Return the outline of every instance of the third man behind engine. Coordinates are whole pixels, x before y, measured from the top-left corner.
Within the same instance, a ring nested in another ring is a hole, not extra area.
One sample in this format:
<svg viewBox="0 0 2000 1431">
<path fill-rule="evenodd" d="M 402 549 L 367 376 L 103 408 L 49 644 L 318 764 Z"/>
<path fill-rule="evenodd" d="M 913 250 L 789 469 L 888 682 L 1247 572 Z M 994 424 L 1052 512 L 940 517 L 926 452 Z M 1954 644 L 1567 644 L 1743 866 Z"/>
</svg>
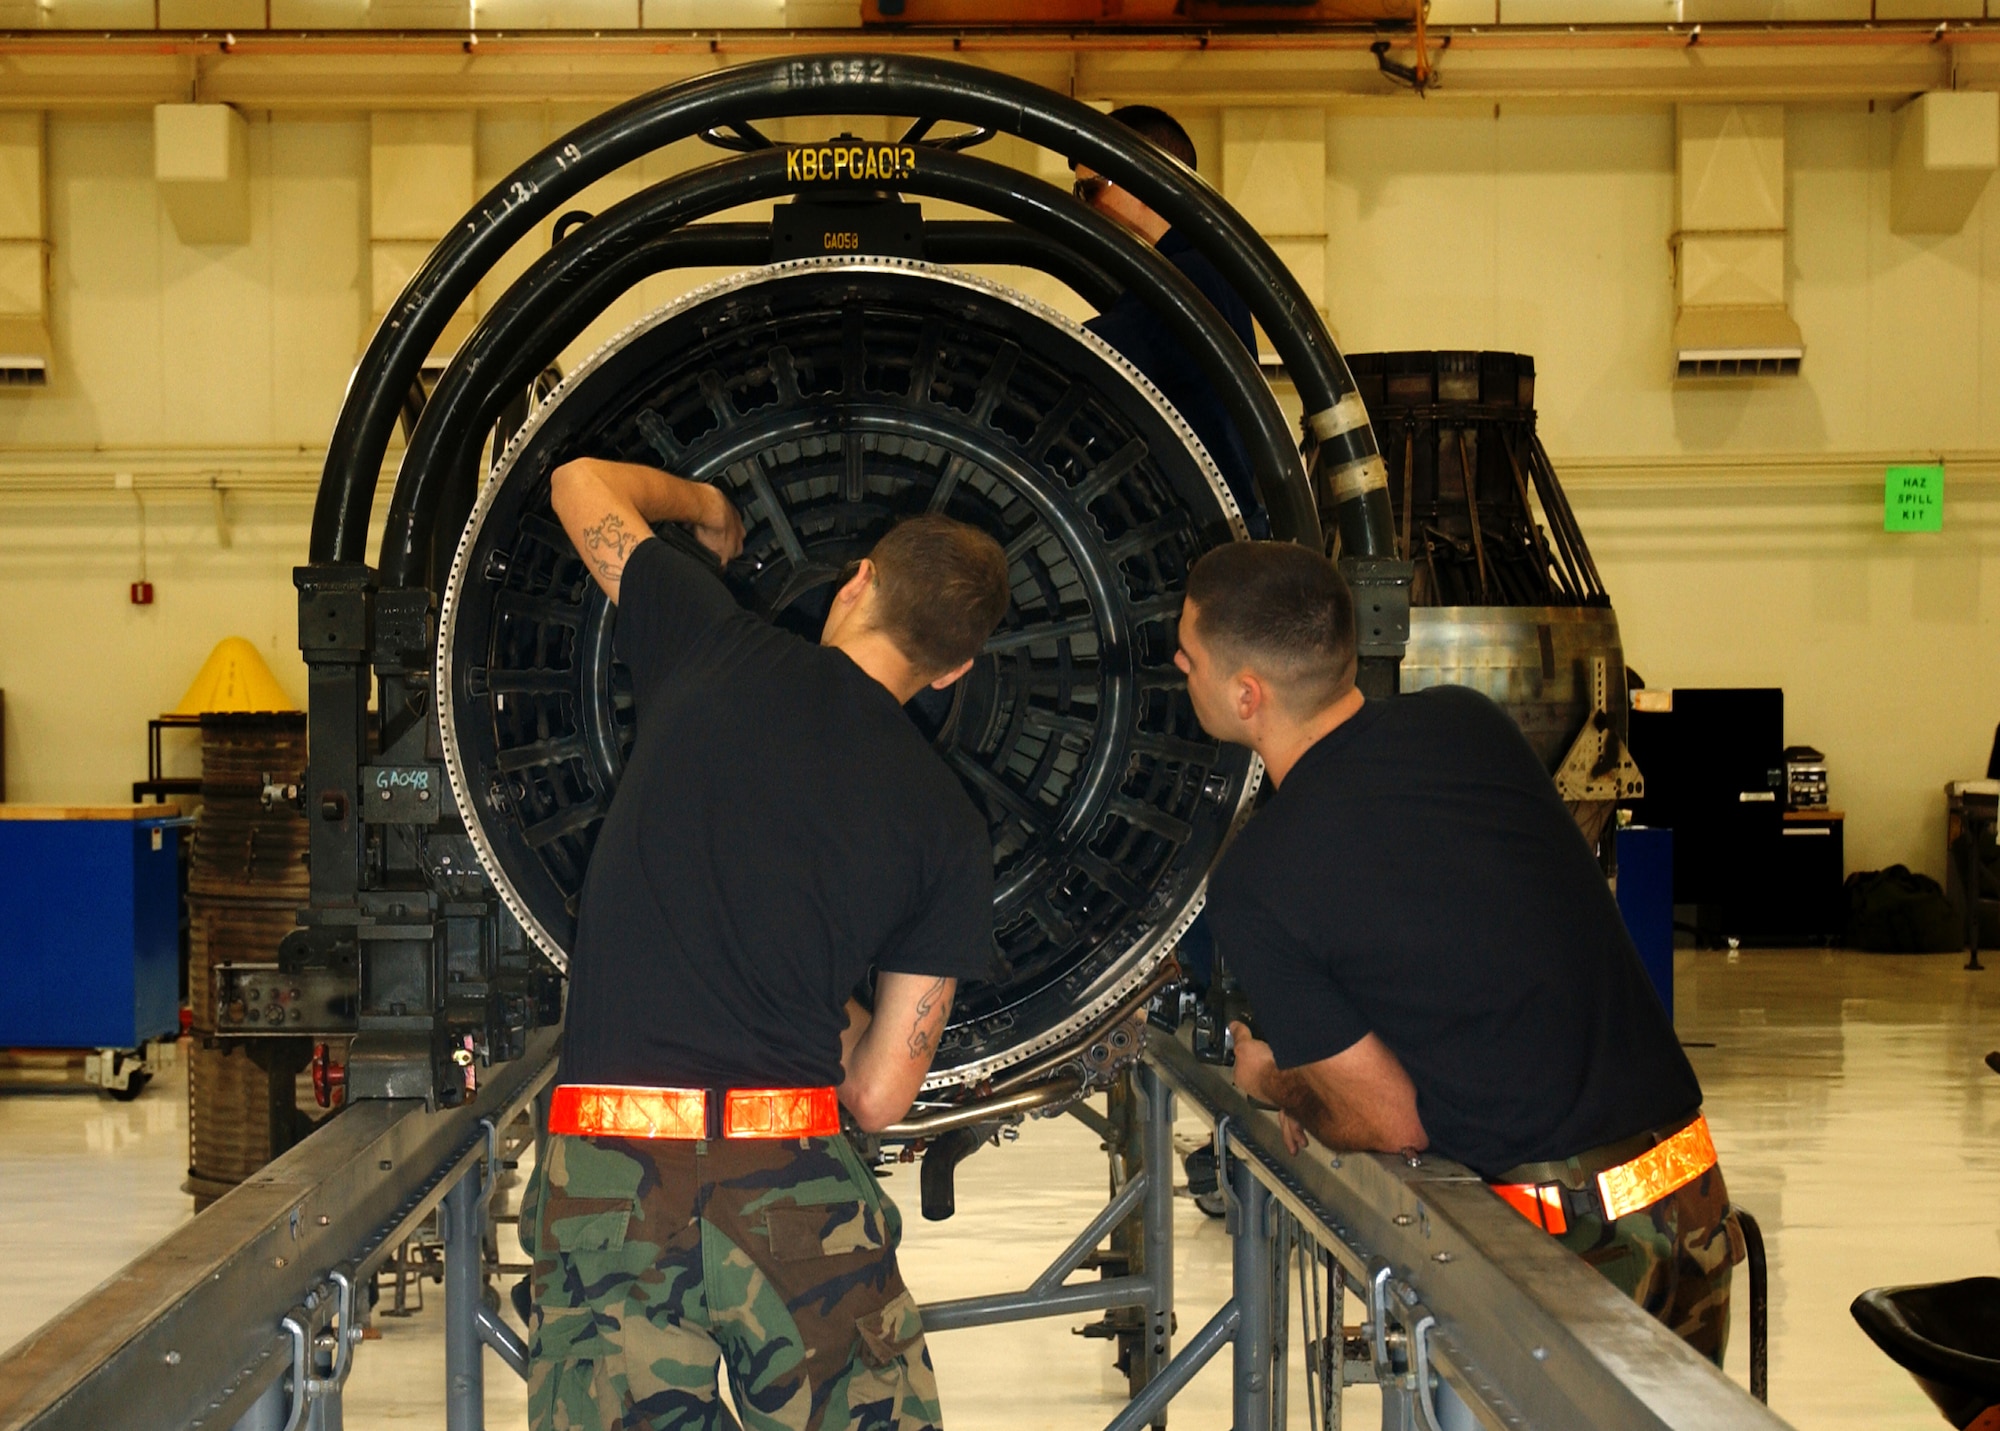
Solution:
<svg viewBox="0 0 2000 1431">
<path fill-rule="evenodd" d="M 1256 749 L 1275 789 L 1212 871 L 1208 909 L 1219 955 L 1245 983 L 1265 1042 L 1239 1023 L 1233 1028 L 1238 1087 L 1283 1109 L 1286 1140 L 1297 1152 L 1305 1129 L 1335 1149 L 1440 1153 L 1478 1171 L 1511 1206 L 1570 1248 L 1697 1350 L 1720 1363 L 1726 1341 L 1731 1270 L 1740 1246 L 1694 1075 L 1643 969 L 1593 854 L 1519 727 L 1485 695 L 1450 685 L 1374 702 L 1355 688 L 1354 600 L 1333 564 L 1293 543 L 1229 543 L 1204 555 L 1189 577 L 1176 654 L 1197 716 L 1210 735 Z"/>
<path fill-rule="evenodd" d="M 1114 346 L 1153 383 L 1195 431 L 1231 490 L 1253 537 L 1269 535 L 1268 519 L 1256 492 L 1247 450 L 1206 373 L 1154 310 L 1129 292 L 1084 326 Z M 1123 187 L 1077 163 L 1075 193 L 1079 199 L 1152 244 L 1198 288 L 1254 358 L 1257 346 L 1249 307 L 1193 242 Z M 1191 170 L 1196 167 L 1197 152 L 1185 129 L 1166 112 L 1144 104 L 1114 109 L 1109 116 L 1160 147 Z"/>
</svg>

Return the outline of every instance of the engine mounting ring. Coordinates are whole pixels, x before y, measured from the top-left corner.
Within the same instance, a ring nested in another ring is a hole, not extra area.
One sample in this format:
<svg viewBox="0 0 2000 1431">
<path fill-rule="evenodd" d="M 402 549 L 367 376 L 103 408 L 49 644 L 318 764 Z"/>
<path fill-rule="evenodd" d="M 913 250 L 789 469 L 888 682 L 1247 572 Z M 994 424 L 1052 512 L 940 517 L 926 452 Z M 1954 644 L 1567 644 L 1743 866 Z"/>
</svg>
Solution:
<svg viewBox="0 0 2000 1431">
<path fill-rule="evenodd" d="M 596 817 L 608 801 L 629 732 L 609 651 L 610 608 L 545 513 L 547 471 L 588 437 L 630 456 L 729 486 L 751 532 L 733 583 L 760 608 L 805 627 L 812 590 L 915 496 L 987 525 L 1008 546 L 1017 599 L 979 666 L 936 717 L 935 738 L 996 830 L 996 957 L 1007 978 L 963 990 L 926 1090 L 970 1086 L 1078 1036 L 1141 985 L 1200 910 L 1207 866 L 1262 778 L 1254 755 L 1209 741 L 1194 722 L 1171 661 L 1184 565 L 1217 540 L 1241 539 L 1244 527 L 1226 486 L 1187 424 L 1119 353 L 1054 310 L 992 281 L 912 259 L 830 257 L 775 264 L 705 284 L 607 341 L 533 411 L 482 488 L 453 560 L 440 611 L 436 685 L 448 780 L 476 851 L 507 907 L 552 962 L 566 966 L 565 932 Z M 948 324 L 989 364 L 976 373 L 938 339 Z M 695 351 L 725 355 L 693 378 L 671 365 Z M 825 293 L 856 294 L 835 331 Z M 688 345 L 660 355 L 669 376 L 640 360 L 671 337 Z M 879 331 L 855 351 L 861 311 Z M 1103 949 L 1065 964 L 1081 943 Z M 485 660 L 459 659 L 470 641 Z"/>
</svg>

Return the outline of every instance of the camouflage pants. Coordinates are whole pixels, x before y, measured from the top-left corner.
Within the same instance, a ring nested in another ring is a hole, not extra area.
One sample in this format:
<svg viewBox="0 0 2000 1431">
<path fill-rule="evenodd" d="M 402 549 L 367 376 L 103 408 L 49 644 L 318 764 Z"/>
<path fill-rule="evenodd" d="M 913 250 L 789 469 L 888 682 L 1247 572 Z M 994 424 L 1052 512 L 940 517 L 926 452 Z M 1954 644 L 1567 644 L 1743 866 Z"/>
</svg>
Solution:
<svg viewBox="0 0 2000 1431">
<path fill-rule="evenodd" d="M 935 1383 L 916 1307 L 895 1266 L 900 1215 L 843 1138 L 697 1142 L 554 1136 L 547 1138 L 522 1209 L 522 1241 L 533 1261 L 534 1318 L 529 1385 L 530 1425 L 538 1431 L 717 1431 L 735 1424 L 718 1396 L 718 1364 L 726 1365 L 735 1403 L 749 1431 L 923 1430 L 941 1422 Z"/>
<path fill-rule="evenodd" d="M 1569 1230 L 1557 1239 L 1700 1353 L 1721 1366 L 1727 1342 L 1732 1269 L 1744 1256 L 1740 1232 L 1728 1212 L 1728 1200 L 1719 1164 L 1661 1201 L 1608 1223 L 1600 1216 L 1571 1215 Z"/>
</svg>

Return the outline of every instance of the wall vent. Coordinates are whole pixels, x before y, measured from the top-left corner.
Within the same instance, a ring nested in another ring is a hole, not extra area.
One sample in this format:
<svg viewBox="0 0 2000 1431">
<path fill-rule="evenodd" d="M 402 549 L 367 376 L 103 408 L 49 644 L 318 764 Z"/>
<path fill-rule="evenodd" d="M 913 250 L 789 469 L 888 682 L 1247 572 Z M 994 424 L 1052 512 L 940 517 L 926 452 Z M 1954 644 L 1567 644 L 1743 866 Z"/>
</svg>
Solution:
<svg viewBox="0 0 2000 1431">
<path fill-rule="evenodd" d="M 50 360 L 50 344 L 46 325 L 42 317 L 27 315 L 0 315 L 0 388 L 46 387 L 48 380 Z"/>
<path fill-rule="evenodd" d="M 1709 352 L 1691 350 L 1678 353 L 1676 376 L 1681 379 L 1708 378 L 1732 378 L 1766 376 L 1797 376 L 1801 356 L 1796 352 Z"/>
<path fill-rule="evenodd" d="M 1785 308 L 1771 306 L 1682 307 L 1673 330 L 1678 380 L 1797 376 L 1804 351 L 1801 330 Z"/>
</svg>

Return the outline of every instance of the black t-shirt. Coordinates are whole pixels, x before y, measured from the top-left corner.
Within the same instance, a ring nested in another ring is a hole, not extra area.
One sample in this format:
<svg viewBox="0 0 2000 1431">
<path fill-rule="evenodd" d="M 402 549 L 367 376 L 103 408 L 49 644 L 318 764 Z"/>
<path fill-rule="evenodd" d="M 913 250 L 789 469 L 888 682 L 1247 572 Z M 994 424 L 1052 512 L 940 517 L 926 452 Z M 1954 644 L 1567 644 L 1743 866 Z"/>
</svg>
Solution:
<svg viewBox="0 0 2000 1431">
<path fill-rule="evenodd" d="M 966 793 L 889 692 L 843 653 L 781 631 L 736 605 L 711 568 L 655 538 L 634 549 L 624 570 L 613 648 L 634 678 L 636 743 L 590 859 L 574 946 L 561 1076 L 565 1082 L 691 1087 L 811 1087 L 839 1084 L 844 1003 L 868 970 L 967 978 L 989 971 L 992 887 L 990 836 Z"/>
<path fill-rule="evenodd" d="M 1221 958 L 1240 977 L 1280 1067 L 1332 1057 L 1374 1031 L 1408 1070 L 1432 1149 L 1491 1177 L 1523 1162 L 1570 1157 L 1690 1115 L 1701 1104 L 1700 1088 L 1646 975 L 1598 865 L 1540 762 L 1512 720 L 1483 694 L 1444 687 L 1370 703 L 1306 751 L 1275 796 L 1248 822 L 1211 877 L 1209 912 Z"/>
<path fill-rule="evenodd" d="M 1155 311 L 1129 291 L 1084 326 L 1108 342 L 1147 376 L 1193 429 L 1228 484 L 1254 536 L 1268 536 L 1268 523 L 1257 495 L 1247 449 L 1206 371 Z M 1250 309 L 1204 254 L 1176 230 L 1169 229 L 1155 245 L 1204 295 L 1253 356 L 1257 350 Z"/>
</svg>

